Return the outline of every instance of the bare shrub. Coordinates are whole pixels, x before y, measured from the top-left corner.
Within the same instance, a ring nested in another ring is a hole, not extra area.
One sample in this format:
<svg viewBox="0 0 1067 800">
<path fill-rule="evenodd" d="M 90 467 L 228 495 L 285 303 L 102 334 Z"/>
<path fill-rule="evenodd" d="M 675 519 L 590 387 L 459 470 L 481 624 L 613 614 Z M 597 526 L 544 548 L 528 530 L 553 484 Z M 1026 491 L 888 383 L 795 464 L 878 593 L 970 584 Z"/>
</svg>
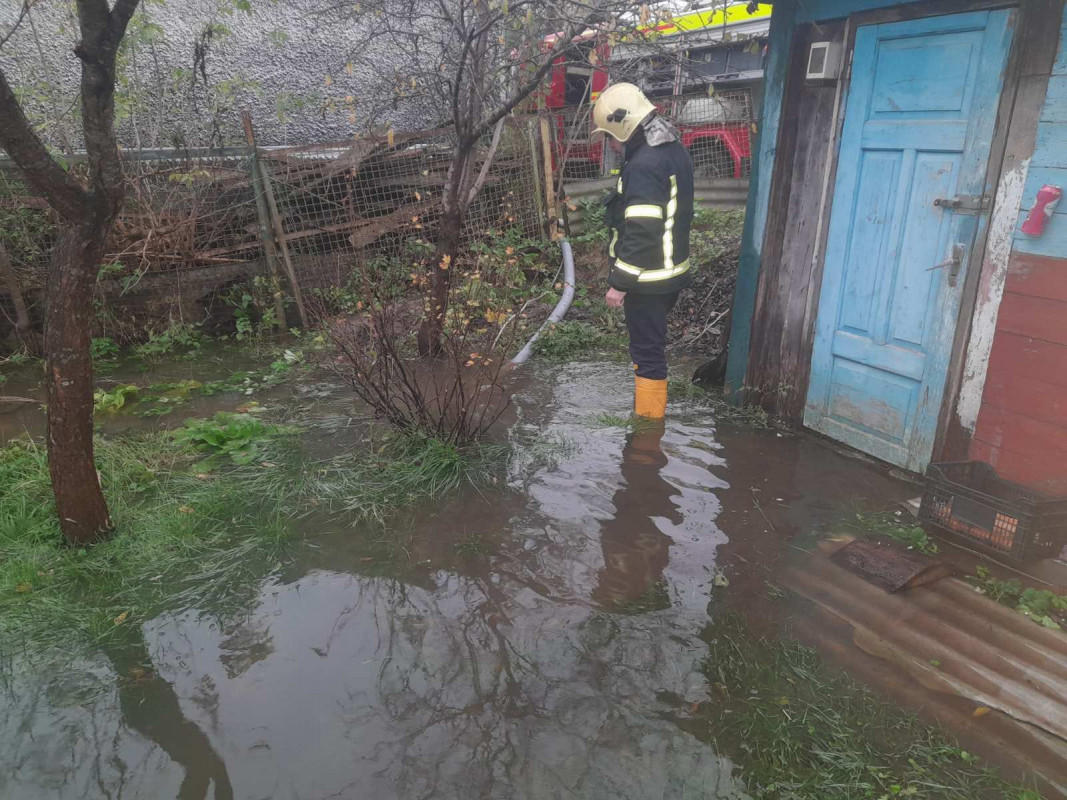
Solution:
<svg viewBox="0 0 1067 800">
<path fill-rule="evenodd" d="M 355 394 L 375 411 L 375 415 L 403 431 L 421 432 L 458 445 L 482 437 L 509 407 L 510 399 L 505 382 L 510 369 L 508 360 L 530 332 L 530 315 L 543 310 L 554 289 L 529 282 L 529 258 L 498 238 L 493 246 L 474 247 L 459 266 L 445 265 L 454 271 L 438 356 L 431 359 L 420 357 L 417 338 L 419 323 L 432 304 L 430 270 L 442 267 L 428 258 L 403 279 L 370 260 L 357 265 L 348 286 L 359 287 L 355 313 L 331 313 L 336 307 L 320 296 L 312 302 L 316 321 L 333 347 L 326 357 L 329 368 L 351 386 Z"/>
</svg>

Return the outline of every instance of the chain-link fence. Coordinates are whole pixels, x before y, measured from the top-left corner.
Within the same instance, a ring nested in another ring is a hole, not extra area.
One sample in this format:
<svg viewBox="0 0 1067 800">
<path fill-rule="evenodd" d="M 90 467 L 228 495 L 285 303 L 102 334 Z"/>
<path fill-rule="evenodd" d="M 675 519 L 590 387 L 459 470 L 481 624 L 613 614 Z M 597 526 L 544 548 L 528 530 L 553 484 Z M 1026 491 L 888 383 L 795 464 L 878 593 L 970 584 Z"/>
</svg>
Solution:
<svg viewBox="0 0 1067 800">
<path fill-rule="evenodd" d="M 319 145 L 264 152 L 259 155 L 270 190 L 266 199 L 277 207 L 279 258 L 288 261 L 301 289 L 318 292 L 348 286 L 357 270 L 365 266 L 402 273 L 411 269 L 411 264 L 427 254 L 436 238 L 442 200 L 452 156 L 452 144 L 447 134 L 437 133 L 386 140 L 363 139 L 337 146 Z M 537 129 L 516 120 L 503 128 L 496 153 L 479 194 L 468 210 L 462 240 L 468 245 L 480 240 L 505 237 L 516 241 L 542 237 L 544 230 L 538 149 L 531 138 Z"/>
<path fill-rule="evenodd" d="M 751 163 L 751 142 L 753 121 L 751 91 L 748 87 L 713 92 L 654 98 L 658 111 L 676 124 L 691 155 L 697 177 L 729 179 L 743 179 L 748 177 Z M 620 157 L 606 146 L 601 137 L 593 137 L 590 116 L 591 104 L 555 109 L 550 113 L 554 137 L 553 154 L 557 173 L 565 181 L 588 180 L 604 176 L 619 167 Z"/>
<path fill-rule="evenodd" d="M 437 132 L 373 138 L 295 148 L 176 153 L 157 151 L 126 155 L 127 197 L 101 263 L 97 294 L 99 335 L 129 338 L 182 321 L 203 324 L 208 330 L 228 322 L 251 282 L 262 284 L 264 296 L 299 298 L 302 291 L 325 292 L 345 289 L 357 267 L 403 271 L 432 248 L 452 149 L 447 135 Z M 465 223 L 464 243 L 505 236 L 517 242 L 544 236 L 543 170 L 536 121 L 511 121 L 503 127 L 495 157 Z M 46 202 L 29 191 L 12 165 L 0 163 L 0 236 L 36 328 L 41 324 L 49 258 L 56 239 L 56 221 Z M 10 286 L 0 285 L 0 339 L 13 327 L 15 318 Z M 288 313 L 278 299 L 275 313 L 297 321 L 296 308 Z"/>
<path fill-rule="evenodd" d="M 683 142 L 689 150 L 697 177 L 714 178 L 748 178 L 751 159 L 752 102 L 750 89 L 719 90 L 710 95 L 703 93 L 672 98 L 664 104 L 664 111 L 675 123 L 682 134 Z"/>
</svg>

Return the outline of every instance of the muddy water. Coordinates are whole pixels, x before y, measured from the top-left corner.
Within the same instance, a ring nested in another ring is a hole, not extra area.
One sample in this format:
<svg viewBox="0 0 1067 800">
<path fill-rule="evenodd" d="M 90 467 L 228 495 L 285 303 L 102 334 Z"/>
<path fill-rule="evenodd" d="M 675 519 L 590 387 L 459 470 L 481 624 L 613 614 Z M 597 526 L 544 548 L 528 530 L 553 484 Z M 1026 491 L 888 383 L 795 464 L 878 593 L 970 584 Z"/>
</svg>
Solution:
<svg viewBox="0 0 1067 800">
<path fill-rule="evenodd" d="M 304 555 L 264 579 L 257 601 L 237 619 L 212 617 L 206 608 L 161 617 L 143 626 L 131 651 L 85 661 L 63 679 L 16 678 L 0 688 L 0 798 L 743 798 L 741 783 L 731 762 L 681 730 L 674 720 L 708 692 L 699 668 L 707 650 L 697 635 L 716 611 L 712 586 L 730 581 L 733 597 L 764 584 L 795 534 L 829 520 L 854 498 L 907 494 L 878 471 L 810 441 L 746 430 L 716 431 L 715 420 L 700 408 L 675 407 L 664 430 L 633 434 L 595 425 L 595 414 L 628 412 L 631 378 L 617 365 L 588 364 L 541 370 L 517 398 L 513 434 L 525 440 L 534 434 L 566 443 L 550 464 L 515 474 L 507 490 L 463 494 L 442 507 L 399 518 L 388 534 L 403 542 L 417 568 L 394 576 L 367 557 L 341 521 L 307 521 Z"/>
</svg>

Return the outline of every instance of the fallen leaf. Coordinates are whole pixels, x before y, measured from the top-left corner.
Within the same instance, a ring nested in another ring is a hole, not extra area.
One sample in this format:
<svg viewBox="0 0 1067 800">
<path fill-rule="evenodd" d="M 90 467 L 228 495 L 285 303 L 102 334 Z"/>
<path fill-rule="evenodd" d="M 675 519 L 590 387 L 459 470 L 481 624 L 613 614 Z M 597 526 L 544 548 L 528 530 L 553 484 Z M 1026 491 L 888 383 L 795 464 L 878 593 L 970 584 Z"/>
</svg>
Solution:
<svg viewBox="0 0 1067 800">
<path fill-rule="evenodd" d="M 15 586 L 15 591 L 18 593 L 27 593 L 32 591 L 32 586 L 28 583 L 21 583 Z"/>
<path fill-rule="evenodd" d="M 128 616 L 128 611 L 124 611 L 117 616 L 113 621 L 116 626 L 123 624 L 126 620 Z"/>
<path fill-rule="evenodd" d="M 187 505 L 179 506 L 178 511 L 185 514 L 191 514 L 195 512 L 195 509 L 192 507 Z"/>
<path fill-rule="evenodd" d="M 980 706 L 972 713 L 972 717 L 979 718 L 984 716 L 990 713 L 991 709 L 988 707 Z"/>
<path fill-rule="evenodd" d="M 387 133 L 387 143 L 390 148 L 394 146 L 395 139 L 395 135 L 394 130 L 390 128 Z"/>
</svg>

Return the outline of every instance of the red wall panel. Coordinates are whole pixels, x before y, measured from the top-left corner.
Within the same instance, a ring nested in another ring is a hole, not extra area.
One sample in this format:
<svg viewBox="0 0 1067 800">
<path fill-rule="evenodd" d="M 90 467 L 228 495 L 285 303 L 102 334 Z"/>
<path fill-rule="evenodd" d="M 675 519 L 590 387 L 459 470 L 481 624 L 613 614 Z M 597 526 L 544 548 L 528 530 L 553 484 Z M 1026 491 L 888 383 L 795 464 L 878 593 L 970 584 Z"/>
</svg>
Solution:
<svg viewBox="0 0 1067 800">
<path fill-rule="evenodd" d="M 990 462 L 1002 477 L 1057 496 L 1067 496 L 1067 260 L 1015 252 L 1011 257 L 977 425 L 970 446 L 970 458 Z"/>
</svg>

